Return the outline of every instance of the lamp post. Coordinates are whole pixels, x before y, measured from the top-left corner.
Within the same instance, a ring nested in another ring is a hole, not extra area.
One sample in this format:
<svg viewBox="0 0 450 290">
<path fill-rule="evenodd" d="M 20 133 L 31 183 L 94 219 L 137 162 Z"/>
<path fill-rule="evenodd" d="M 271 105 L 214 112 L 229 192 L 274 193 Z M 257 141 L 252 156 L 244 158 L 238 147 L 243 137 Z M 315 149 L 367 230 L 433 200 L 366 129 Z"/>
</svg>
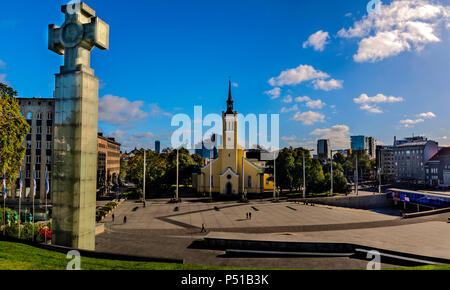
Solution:
<svg viewBox="0 0 450 290">
<path fill-rule="evenodd" d="M 143 157 L 144 162 L 143 167 L 144 172 L 143 173 L 143 191 L 142 200 L 144 203 L 145 199 L 146 182 L 146 151 L 144 148 L 143 152 L 144 158 Z"/>
<path fill-rule="evenodd" d="M 276 156 L 275 158 L 276 154 L 274 150 L 273 156 L 274 166 L 274 184 L 273 197 L 274 201 L 277 201 L 276 190 Z"/>
<path fill-rule="evenodd" d="M 177 148 L 177 154 L 176 159 L 177 157 L 176 164 L 177 168 L 176 169 L 176 200 L 178 203 L 179 197 L 179 148 Z"/>
</svg>

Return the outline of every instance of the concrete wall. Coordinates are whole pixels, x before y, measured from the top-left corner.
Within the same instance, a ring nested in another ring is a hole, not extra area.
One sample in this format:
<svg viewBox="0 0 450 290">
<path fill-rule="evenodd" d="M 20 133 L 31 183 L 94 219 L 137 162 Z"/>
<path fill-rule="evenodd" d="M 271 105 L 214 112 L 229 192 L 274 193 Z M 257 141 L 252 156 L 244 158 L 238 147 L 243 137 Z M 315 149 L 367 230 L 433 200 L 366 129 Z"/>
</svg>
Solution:
<svg viewBox="0 0 450 290">
<path fill-rule="evenodd" d="M 378 195 L 351 196 L 347 196 L 330 197 L 314 199 L 312 201 L 318 204 L 322 204 L 326 205 L 344 207 L 359 209 L 373 209 L 377 208 L 390 207 L 394 205 L 393 200 L 387 198 L 386 194 Z"/>
</svg>

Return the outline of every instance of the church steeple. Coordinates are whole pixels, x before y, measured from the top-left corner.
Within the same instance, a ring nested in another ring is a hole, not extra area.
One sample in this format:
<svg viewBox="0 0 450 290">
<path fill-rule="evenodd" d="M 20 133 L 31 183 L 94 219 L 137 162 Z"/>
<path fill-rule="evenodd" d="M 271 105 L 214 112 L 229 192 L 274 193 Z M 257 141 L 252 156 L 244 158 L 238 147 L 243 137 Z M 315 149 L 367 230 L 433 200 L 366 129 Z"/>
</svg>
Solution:
<svg viewBox="0 0 450 290">
<path fill-rule="evenodd" d="M 227 104 L 227 109 L 226 114 L 234 114 L 233 105 L 234 101 L 233 103 L 231 89 L 232 84 L 231 83 L 231 78 L 229 81 L 229 90 Z"/>
</svg>

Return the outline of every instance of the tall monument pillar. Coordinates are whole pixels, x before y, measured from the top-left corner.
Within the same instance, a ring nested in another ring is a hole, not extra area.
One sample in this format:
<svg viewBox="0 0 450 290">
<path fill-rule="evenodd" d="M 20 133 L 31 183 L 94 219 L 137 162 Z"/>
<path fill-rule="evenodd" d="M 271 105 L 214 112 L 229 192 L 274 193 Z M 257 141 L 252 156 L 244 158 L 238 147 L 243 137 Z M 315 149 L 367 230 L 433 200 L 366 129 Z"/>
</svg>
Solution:
<svg viewBox="0 0 450 290">
<path fill-rule="evenodd" d="M 55 127 L 52 176 L 53 206 L 53 231 L 52 244 L 88 250 L 95 250 L 95 228 L 97 149 L 98 111 L 98 97 L 99 81 L 94 75 L 94 70 L 90 68 L 90 52 L 95 46 L 106 51 L 109 47 L 109 26 L 104 22 L 95 16 L 95 11 L 84 3 L 77 3 L 62 6 L 62 11 L 65 15 L 65 21 L 61 28 L 55 25 L 49 25 L 49 35 L 48 48 L 60 55 L 64 55 L 64 63 L 56 77 L 54 96 L 55 100 Z"/>
</svg>

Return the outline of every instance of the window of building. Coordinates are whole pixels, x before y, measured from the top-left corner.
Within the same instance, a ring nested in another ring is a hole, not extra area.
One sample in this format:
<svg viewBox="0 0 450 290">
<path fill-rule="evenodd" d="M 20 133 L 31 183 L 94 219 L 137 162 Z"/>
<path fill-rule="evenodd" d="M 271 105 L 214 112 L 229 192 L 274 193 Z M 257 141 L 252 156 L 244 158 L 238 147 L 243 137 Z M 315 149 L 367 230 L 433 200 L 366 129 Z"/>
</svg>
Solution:
<svg viewBox="0 0 450 290">
<path fill-rule="evenodd" d="M 53 134 L 52 133 L 52 127 L 51 126 L 47 126 L 47 130 L 46 134 L 49 135 Z"/>
<path fill-rule="evenodd" d="M 247 182 L 247 186 L 248 188 L 252 188 L 252 177 L 250 176 L 248 176 Z"/>
<path fill-rule="evenodd" d="M 32 148 L 32 144 L 31 140 L 27 140 L 26 143 L 26 149 L 31 149 Z"/>
<path fill-rule="evenodd" d="M 31 156 L 30 155 L 26 155 L 26 163 L 29 164 L 31 163 Z"/>
<path fill-rule="evenodd" d="M 36 149 L 41 149 L 41 141 L 36 141 Z"/>
<path fill-rule="evenodd" d="M 35 173 L 36 171 L 36 179 L 40 179 L 40 170 L 36 170 Z"/>
<path fill-rule="evenodd" d="M 36 164 L 40 164 L 41 162 L 41 156 L 40 155 L 36 155 Z"/>
<path fill-rule="evenodd" d="M 30 177 L 30 170 L 26 170 L 26 178 L 29 179 Z"/>
<path fill-rule="evenodd" d="M 43 113 L 39 112 L 37 114 L 37 120 L 42 120 L 42 114 Z"/>
<path fill-rule="evenodd" d="M 42 133 L 41 130 L 42 132 L 42 127 L 41 126 L 37 126 L 36 129 L 36 134 L 41 134 Z"/>
<path fill-rule="evenodd" d="M 47 120 L 52 120 L 53 114 L 50 112 L 48 112 L 47 116 Z"/>
<path fill-rule="evenodd" d="M 51 156 L 46 156 L 46 164 L 51 164 Z"/>
<path fill-rule="evenodd" d="M 46 143 L 47 145 L 47 149 L 50 150 L 52 149 L 52 142 L 48 142 Z"/>
</svg>

